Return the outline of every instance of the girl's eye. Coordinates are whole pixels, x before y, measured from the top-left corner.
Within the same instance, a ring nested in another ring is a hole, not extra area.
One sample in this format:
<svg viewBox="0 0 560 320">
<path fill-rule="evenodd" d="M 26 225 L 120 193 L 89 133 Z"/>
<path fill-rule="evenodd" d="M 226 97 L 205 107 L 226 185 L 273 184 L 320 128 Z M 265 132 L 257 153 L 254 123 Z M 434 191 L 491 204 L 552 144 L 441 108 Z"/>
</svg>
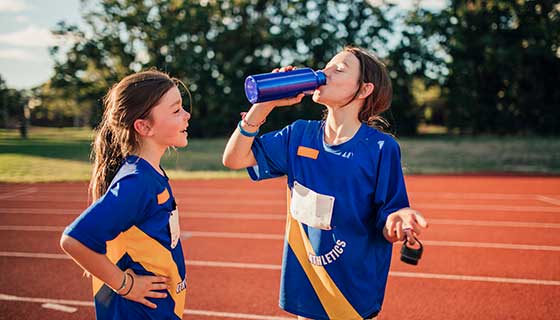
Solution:
<svg viewBox="0 0 560 320">
<path fill-rule="evenodd" d="M 175 113 L 179 113 L 181 109 L 180 108 L 175 111 L 173 112 Z"/>
</svg>

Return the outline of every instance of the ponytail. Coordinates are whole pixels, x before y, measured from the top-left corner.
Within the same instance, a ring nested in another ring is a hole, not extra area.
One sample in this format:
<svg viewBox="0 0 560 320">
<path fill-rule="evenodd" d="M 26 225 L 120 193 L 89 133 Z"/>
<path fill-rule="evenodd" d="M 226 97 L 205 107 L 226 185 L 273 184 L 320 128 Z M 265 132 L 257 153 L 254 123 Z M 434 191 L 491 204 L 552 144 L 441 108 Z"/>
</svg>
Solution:
<svg viewBox="0 0 560 320">
<path fill-rule="evenodd" d="M 110 183 L 123 162 L 126 155 L 122 153 L 122 149 L 111 125 L 112 106 L 114 105 L 114 91 L 116 86 L 113 86 L 104 99 L 105 111 L 101 123 L 96 131 L 96 135 L 92 147 L 92 151 L 90 157 L 93 163 L 92 175 L 89 187 L 89 191 L 92 202 L 100 198 L 107 190 Z"/>
<path fill-rule="evenodd" d="M 93 201 L 95 201 L 101 197 L 107 190 L 110 182 L 111 182 L 124 159 L 120 149 L 115 143 L 113 134 L 111 129 L 104 121 L 100 126 L 93 144 L 91 159 L 93 163 L 92 177 L 90 181 L 90 196 Z"/>
</svg>

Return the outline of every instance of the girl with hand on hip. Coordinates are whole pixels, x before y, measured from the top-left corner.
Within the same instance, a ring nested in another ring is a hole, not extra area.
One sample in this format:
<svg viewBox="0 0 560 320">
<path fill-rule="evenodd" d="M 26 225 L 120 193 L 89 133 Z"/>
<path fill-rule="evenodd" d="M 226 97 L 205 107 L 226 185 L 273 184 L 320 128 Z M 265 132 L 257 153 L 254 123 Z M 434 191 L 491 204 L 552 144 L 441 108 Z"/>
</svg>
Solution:
<svg viewBox="0 0 560 320">
<path fill-rule="evenodd" d="M 407 238 L 411 244 L 427 223 L 420 213 L 410 208 L 401 166 L 400 149 L 396 141 L 389 135 L 375 128 L 381 113 L 390 107 L 392 92 L 391 82 L 385 67 L 374 55 L 361 48 L 347 47 L 332 58 L 323 71 L 327 82 L 315 90 L 312 98 L 314 102 L 324 105 L 327 110 L 326 118 L 320 121 L 299 120 L 280 130 L 257 137 L 259 127 L 275 107 L 298 104 L 305 95 L 301 94 L 296 97 L 254 104 L 241 120 L 226 146 L 223 157 L 224 166 L 234 169 L 246 168 L 253 181 L 287 175 L 289 202 L 281 280 L 280 307 L 302 319 L 371 319 L 376 317 L 382 306 L 392 253 L 392 243 Z M 273 72 L 291 71 L 294 67 L 285 67 Z"/>
<path fill-rule="evenodd" d="M 161 157 L 169 147 L 186 147 L 188 143 L 187 136 L 190 114 L 183 108 L 180 87 L 185 87 L 180 81 L 158 71 L 146 71 L 127 76 L 110 89 L 104 100 L 105 110 L 94 141 L 92 154 L 94 161 L 90 190 L 94 202 L 64 231 L 60 243 L 64 251 L 88 273 L 92 274 L 96 319 L 182 319 L 184 310 L 186 281 L 184 257 L 180 240 L 179 215 L 168 178 L 160 164 Z"/>
</svg>

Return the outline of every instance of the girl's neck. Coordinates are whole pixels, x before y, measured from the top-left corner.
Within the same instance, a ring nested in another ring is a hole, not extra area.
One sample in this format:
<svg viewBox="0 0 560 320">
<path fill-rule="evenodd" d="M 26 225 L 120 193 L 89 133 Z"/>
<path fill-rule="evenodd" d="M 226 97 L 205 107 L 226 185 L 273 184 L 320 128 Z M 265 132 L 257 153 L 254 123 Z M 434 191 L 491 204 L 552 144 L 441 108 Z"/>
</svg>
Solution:
<svg viewBox="0 0 560 320">
<path fill-rule="evenodd" d="M 331 145 L 337 145 L 345 142 L 349 140 L 354 136 L 361 126 L 361 123 L 358 118 L 358 112 L 353 109 L 351 105 L 349 105 L 343 108 L 332 108 L 328 107 L 328 114 L 325 123 L 324 138 L 325 142 Z"/>
<path fill-rule="evenodd" d="M 148 162 L 156 171 L 163 175 L 165 175 L 160 167 L 161 156 L 162 157 L 166 149 L 167 148 L 162 148 L 154 145 L 148 141 L 144 141 L 140 146 L 138 152 L 137 150 L 137 155 Z"/>
</svg>

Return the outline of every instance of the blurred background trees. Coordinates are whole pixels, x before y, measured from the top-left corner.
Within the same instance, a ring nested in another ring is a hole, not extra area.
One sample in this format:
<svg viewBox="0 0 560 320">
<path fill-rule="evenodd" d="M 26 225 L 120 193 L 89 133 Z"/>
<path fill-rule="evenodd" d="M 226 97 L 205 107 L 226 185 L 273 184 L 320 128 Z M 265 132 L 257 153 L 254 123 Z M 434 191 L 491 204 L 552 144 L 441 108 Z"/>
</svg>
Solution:
<svg viewBox="0 0 560 320">
<path fill-rule="evenodd" d="M 29 100 L 27 94 L 24 90 L 19 90 L 8 88 L 4 79 L 0 75 L 0 107 L 2 120 L 0 126 L 7 128 L 18 128 L 20 131 L 20 135 L 23 139 L 27 137 L 27 129 L 29 122 L 29 111 L 28 104 Z"/>
<path fill-rule="evenodd" d="M 173 0 L 82 0 L 84 28 L 61 22 L 53 32 L 74 39 L 64 47 L 50 48 L 56 63 L 54 78 L 32 91 L 32 123 L 46 125 L 97 125 L 102 111 L 101 100 L 111 85 L 127 74 L 154 67 L 183 80 L 193 94 L 191 134 L 196 137 L 225 136 L 233 130 L 241 112 L 250 108 L 242 90 L 246 75 L 267 72 L 280 65 L 308 66 L 319 70 L 345 45 L 351 44 L 368 48 L 380 56 L 388 66 L 394 86 L 393 106 L 385 115 L 397 135 L 416 134 L 421 123 L 444 126 L 451 132 L 513 134 L 560 134 L 560 91 L 556 89 L 560 78 L 560 1 L 462 1 L 452 0 L 442 11 L 428 11 L 417 7 L 407 12 L 388 4 L 378 5 L 382 1 L 348 0 L 267 1 L 263 0 L 186 1 Z M 276 129 L 297 118 L 319 118 L 322 109 L 307 99 L 295 109 L 280 109 L 271 114 L 264 129 Z M 184 96 L 185 106 L 189 107 L 188 97 Z M 6 90 L 0 85 L 3 98 Z"/>
<path fill-rule="evenodd" d="M 560 132 L 560 91 L 556 89 L 560 78 L 560 1 L 531 1 L 527 0 L 507 1 L 493 1 L 452 1 L 450 6 L 438 13 L 426 13 L 421 20 L 421 24 L 426 27 L 424 35 L 438 40 L 441 48 L 445 50 L 450 59 L 447 65 L 449 73 L 444 82 L 444 97 L 447 102 L 443 111 L 446 127 L 457 128 L 462 132 L 483 133 L 532 133 L 551 134 Z"/>
</svg>

